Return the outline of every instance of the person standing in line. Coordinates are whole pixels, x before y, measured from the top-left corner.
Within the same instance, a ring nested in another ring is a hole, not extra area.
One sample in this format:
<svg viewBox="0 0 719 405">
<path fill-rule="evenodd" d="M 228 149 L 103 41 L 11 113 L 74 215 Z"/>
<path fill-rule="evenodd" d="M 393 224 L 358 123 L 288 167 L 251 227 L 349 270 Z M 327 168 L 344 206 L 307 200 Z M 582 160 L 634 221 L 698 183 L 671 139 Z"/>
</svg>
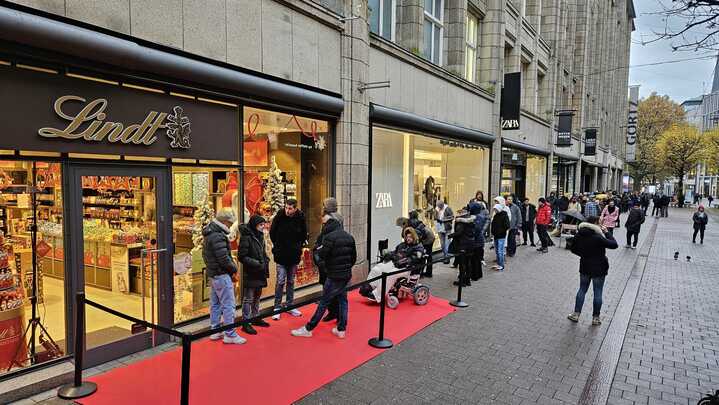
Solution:
<svg viewBox="0 0 719 405">
<path fill-rule="evenodd" d="M 573 322 L 578 322 L 590 283 L 593 287 L 593 302 L 592 325 L 601 325 L 600 317 L 604 282 L 609 268 L 609 263 L 606 253 L 606 249 L 615 249 L 619 247 L 616 241 L 606 228 L 600 226 L 598 217 L 592 216 L 578 226 L 578 231 L 571 248 L 572 253 L 580 257 L 579 271 L 580 275 L 580 285 L 575 300 L 574 312 L 568 315 L 568 319 Z"/>
<path fill-rule="evenodd" d="M 203 246 L 202 255 L 211 287 L 210 298 L 210 328 L 215 329 L 235 322 L 235 298 L 233 281 L 237 281 L 237 267 L 231 255 L 231 250 L 229 238 L 230 228 L 236 220 L 234 212 L 227 208 L 219 211 L 214 218 L 203 230 Z M 215 333 L 210 336 L 211 341 L 222 339 L 224 344 L 242 344 L 246 342 L 233 328 L 222 333 Z"/>
<path fill-rule="evenodd" d="M 470 261 L 471 272 L 470 277 L 472 281 L 477 281 L 483 277 L 483 271 L 482 269 L 484 258 L 485 231 L 489 223 L 489 218 L 488 213 L 483 203 L 478 203 L 474 202 L 470 204 L 469 209 L 470 215 L 474 217 L 474 246 Z"/>
<path fill-rule="evenodd" d="M 440 243 L 443 255 L 443 264 L 449 264 L 450 262 L 448 248 L 449 250 L 449 241 L 447 235 L 452 234 L 452 225 L 454 218 L 454 214 L 451 208 L 440 199 L 438 199 L 435 209 L 435 214 L 436 230 L 440 239 Z"/>
<path fill-rule="evenodd" d="M 323 219 L 322 236 L 322 245 L 317 247 L 316 255 L 320 266 L 326 269 L 326 278 L 323 288 L 323 293 L 316 310 L 309 322 L 305 326 L 291 331 L 292 335 L 298 337 L 312 337 L 312 332 L 319 323 L 333 299 L 337 298 L 339 306 L 337 326 L 332 329 L 332 334 L 341 339 L 345 338 L 348 319 L 348 304 L 346 287 L 351 279 L 352 275 L 352 269 L 357 259 L 357 255 L 355 239 L 345 231 L 339 221 L 329 214 L 324 214 Z"/>
<path fill-rule="evenodd" d="M 536 247 L 534 239 L 534 223 L 537 214 L 537 210 L 535 206 L 531 204 L 529 199 L 525 197 L 521 212 L 522 220 L 523 243 L 522 245 L 526 246 L 529 239 L 531 242 L 531 247 Z"/>
<path fill-rule="evenodd" d="M 268 231 L 267 222 L 262 216 L 255 214 L 249 220 L 247 224 L 239 226 L 240 237 L 238 257 L 243 266 L 242 301 L 242 309 L 243 319 L 248 320 L 259 315 L 259 304 L 263 287 L 267 287 L 267 280 L 269 276 L 269 258 L 266 252 L 265 235 Z M 271 326 L 265 320 L 261 319 L 243 325 L 241 330 L 251 335 L 256 335 L 257 333 L 253 326 L 264 327 Z"/>
<path fill-rule="evenodd" d="M 605 228 L 606 228 L 608 233 L 613 235 L 613 230 L 616 226 L 619 219 L 620 210 L 616 207 L 614 199 L 610 199 L 607 205 L 602 212 L 600 219 L 600 224 Z"/>
<path fill-rule="evenodd" d="M 645 222 L 645 216 L 644 212 L 640 207 L 639 201 L 635 201 L 633 207 L 630 211 L 627 219 L 625 223 L 625 227 L 627 232 L 626 243 L 626 248 L 636 249 L 638 241 L 638 237 L 641 229 L 641 225 Z M 632 236 L 633 238 L 633 244 L 632 241 Z"/>
<path fill-rule="evenodd" d="M 693 215 L 693 230 L 694 228 L 693 237 L 693 243 L 696 243 L 697 232 L 700 234 L 700 243 L 703 244 L 705 230 L 708 222 L 708 216 L 703 205 L 699 205 L 697 211 Z"/>
<path fill-rule="evenodd" d="M 519 234 L 519 230 L 522 223 L 522 219 L 521 210 L 517 203 L 515 203 L 515 197 L 510 195 L 507 199 L 507 204 L 509 208 L 511 213 L 510 220 L 510 227 L 507 244 L 507 256 L 512 257 L 516 254 L 517 244 L 517 235 Z"/>
<path fill-rule="evenodd" d="M 344 225 L 342 216 L 338 211 L 338 201 L 333 197 L 329 197 L 323 200 L 322 217 L 328 215 L 339 222 L 342 227 Z M 323 263 L 317 255 L 317 248 L 323 245 L 322 244 L 323 232 L 321 231 L 315 242 L 313 254 L 313 260 L 319 271 L 319 284 L 323 286 L 327 278 L 325 269 Z M 335 297 L 328 306 L 327 310 L 327 314 L 323 320 L 323 322 L 329 322 L 338 319 L 339 307 L 338 299 Z M 325 226 L 323 221 L 323 228 Z"/>
<path fill-rule="evenodd" d="M 547 230 L 551 222 L 552 209 L 549 204 L 544 198 L 539 198 L 539 206 L 535 221 L 538 235 L 542 246 L 536 250 L 547 254 L 550 242 L 550 238 Z"/>
<path fill-rule="evenodd" d="M 667 195 L 665 195 L 661 197 L 660 205 L 661 207 L 660 213 L 662 218 L 663 217 L 668 217 L 668 210 L 670 203 L 672 199 Z"/>
<path fill-rule="evenodd" d="M 505 267 L 505 246 L 507 234 L 511 226 L 509 216 L 502 205 L 503 204 L 497 203 L 494 207 L 494 215 L 491 224 L 491 233 L 493 237 L 497 264 L 493 269 L 497 271 L 504 271 Z"/>
<path fill-rule="evenodd" d="M 426 266 L 423 274 L 425 277 L 432 278 L 433 264 L 433 259 L 432 254 L 435 237 L 430 227 L 427 227 L 419 218 L 419 211 L 414 210 L 409 213 L 409 226 L 415 229 L 416 232 L 427 256 L 426 261 Z"/>
<path fill-rule="evenodd" d="M 297 200 L 293 198 L 288 198 L 283 209 L 278 211 L 272 221 L 270 229 L 270 237 L 273 246 L 272 251 L 277 270 L 277 275 L 274 300 L 274 309 L 275 313 L 272 317 L 273 320 L 279 320 L 281 315 L 282 300 L 286 285 L 286 306 L 293 305 L 294 293 L 294 281 L 297 269 L 301 259 L 302 247 L 307 243 L 308 232 L 304 214 L 297 206 Z M 293 316 L 298 317 L 303 314 L 297 309 L 293 309 L 288 312 Z"/>
<path fill-rule="evenodd" d="M 475 217 L 470 214 L 468 208 L 457 213 L 455 217 L 454 232 L 449 237 L 452 241 L 450 250 L 455 256 L 455 261 L 459 267 L 458 280 L 454 282 L 454 285 L 470 286 L 471 270 L 471 261 L 475 244 L 474 223 Z M 476 204 L 471 201 L 469 205 Z"/>
</svg>

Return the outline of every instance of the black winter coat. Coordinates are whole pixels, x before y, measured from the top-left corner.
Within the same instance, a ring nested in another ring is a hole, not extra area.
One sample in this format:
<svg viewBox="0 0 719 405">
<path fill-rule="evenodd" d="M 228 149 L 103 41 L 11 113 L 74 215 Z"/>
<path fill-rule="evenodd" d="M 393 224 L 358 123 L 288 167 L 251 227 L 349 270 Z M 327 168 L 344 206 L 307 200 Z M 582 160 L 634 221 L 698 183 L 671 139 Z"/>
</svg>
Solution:
<svg viewBox="0 0 719 405">
<path fill-rule="evenodd" d="M 448 236 L 452 241 L 449 248 L 449 251 L 454 254 L 461 254 L 469 252 L 474 249 L 475 241 L 474 226 L 475 228 L 475 216 L 472 215 L 468 216 L 456 217 L 454 225 L 454 233 Z"/>
<path fill-rule="evenodd" d="M 435 238 L 434 234 L 431 229 L 424 224 L 421 220 L 417 219 L 410 219 L 408 223 L 417 233 L 421 244 L 425 246 L 429 245 L 433 245 Z"/>
<path fill-rule="evenodd" d="M 521 208 L 522 220 L 523 223 L 527 223 L 534 224 L 536 218 L 537 212 L 536 206 L 530 203 L 528 205 L 528 213 L 525 205 L 524 204 Z"/>
<path fill-rule="evenodd" d="M 705 229 L 708 222 L 708 216 L 705 212 L 702 218 L 699 216 L 699 212 L 695 212 L 693 215 L 693 228 L 698 230 L 699 229 Z"/>
<path fill-rule="evenodd" d="M 269 276 L 269 258 L 266 253 L 264 238 L 264 234 L 260 234 L 255 230 L 251 229 L 248 225 L 242 225 L 239 227 L 240 237 L 238 257 L 243 266 L 243 288 L 263 288 L 267 286 L 267 280 Z"/>
<path fill-rule="evenodd" d="M 508 214 L 504 211 L 496 213 L 492 219 L 491 226 L 491 232 L 495 240 L 496 239 L 505 239 L 510 228 L 510 222 Z"/>
<path fill-rule="evenodd" d="M 306 241 L 308 236 L 307 227 L 304 214 L 299 210 L 292 216 L 287 216 L 284 209 L 280 209 L 272 221 L 270 232 L 270 236 L 273 246 L 272 251 L 275 263 L 285 266 L 293 266 L 298 264 L 301 258 L 302 248 Z"/>
<path fill-rule="evenodd" d="M 625 228 L 629 231 L 636 232 L 640 232 L 641 226 L 645 220 L 645 216 L 643 210 L 639 208 L 632 208 L 629 212 L 628 218 L 625 223 Z"/>
<path fill-rule="evenodd" d="M 327 278 L 339 280 L 349 280 L 352 275 L 352 268 L 356 262 L 357 258 L 356 245 L 354 238 L 344 230 L 341 224 L 336 219 L 329 219 L 323 226 L 319 240 L 321 239 L 321 245 L 316 247 L 315 256 L 318 261 L 317 265 L 325 272 Z"/>
<path fill-rule="evenodd" d="M 410 245 L 405 242 L 401 242 L 396 248 L 394 253 L 395 255 L 395 264 L 401 266 L 406 266 L 408 270 L 410 270 L 411 274 L 420 274 L 424 268 L 426 261 L 424 258 L 425 250 L 421 243 L 417 243 Z"/>
<path fill-rule="evenodd" d="M 574 254 L 580 256 L 580 265 L 579 272 L 590 277 L 599 277 L 608 275 L 609 263 L 606 254 L 606 249 L 617 249 L 618 245 L 611 234 L 604 234 L 599 226 L 585 222 L 579 225 L 577 234 L 574 238 L 571 250 Z"/>
<path fill-rule="evenodd" d="M 231 249 L 228 237 L 229 229 L 224 225 L 214 220 L 203 229 L 203 249 L 202 253 L 208 277 L 213 277 L 225 274 L 232 275 L 237 272 L 237 267 L 231 256 Z"/>
</svg>

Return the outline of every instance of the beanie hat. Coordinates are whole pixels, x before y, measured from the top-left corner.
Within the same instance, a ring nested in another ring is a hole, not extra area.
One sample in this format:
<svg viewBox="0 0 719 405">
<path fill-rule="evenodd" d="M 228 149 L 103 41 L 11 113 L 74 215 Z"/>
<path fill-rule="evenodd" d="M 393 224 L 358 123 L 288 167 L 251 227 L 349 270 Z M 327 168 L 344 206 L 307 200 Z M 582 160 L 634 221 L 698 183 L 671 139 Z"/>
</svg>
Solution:
<svg viewBox="0 0 719 405">
<path fill-rule="evenodd" d="M 338 210 L 338 205 L 337 200 L 333 197 L 329 197 L 323 200 L 323 214 L 329 214 L 336 213 Z"/>
</svg>

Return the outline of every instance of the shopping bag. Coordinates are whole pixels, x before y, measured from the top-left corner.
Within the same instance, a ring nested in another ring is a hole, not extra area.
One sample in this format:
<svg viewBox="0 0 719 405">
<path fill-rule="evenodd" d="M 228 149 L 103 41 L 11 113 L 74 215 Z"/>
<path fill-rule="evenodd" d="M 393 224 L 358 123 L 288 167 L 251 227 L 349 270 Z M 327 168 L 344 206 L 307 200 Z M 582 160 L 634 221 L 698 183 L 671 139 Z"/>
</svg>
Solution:
<svg viewBox="0 0 719 405">
<path fill-rule="evenodd" d="M 41 240 L 37 243 L 36 248 L 37 256 L 40 258 L 45 257 L 52 249 L 52 248 L 48 243 L 43 240 Z"/>
</svg>

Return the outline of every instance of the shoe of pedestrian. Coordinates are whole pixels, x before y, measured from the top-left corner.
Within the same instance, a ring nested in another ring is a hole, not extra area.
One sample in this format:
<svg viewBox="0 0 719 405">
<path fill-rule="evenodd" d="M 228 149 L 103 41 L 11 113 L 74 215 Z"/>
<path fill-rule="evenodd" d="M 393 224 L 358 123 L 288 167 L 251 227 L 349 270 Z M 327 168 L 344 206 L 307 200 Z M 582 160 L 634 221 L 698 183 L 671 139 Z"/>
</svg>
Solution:
<svg viewBox="0 0 719 405">
<path fill-rule="evenodd" d="M 567 316 L 567 320 L 568 319 L 573 322 L 578 322 L 580 314 L 576 312 L 573 312 Z"/>
<path fill-rule="evenodd" d="M 694 240 L 691 242 L 695 244 L 697 242 Z"/>
<path fill-rule="evenodd" d="M 337 319 L 337 315 L 333 313 L 329 313 L 321 320 L 324 322 L 329 322 Z"/>
<path fill-rule="evenodd" d="M 483 260 L 481 260 L 481 265 L 484 267 L 486 267 L 486 262 Z"/>
<path fill-rule="evenodd" d="M 535 250 L 539 252 L 540 252 L 544 249 L 541 247 L 540 247 Z"/>
<path fill-rule="evenodd" d="M 290 315 L 294 316 L 295 317 L 301 317 L 302 315 L 302 313 L 297 309 L 293 309 L 289 311 Z"/>
<path fill-rule="evenodd" d="M 216 341 L 222 339 L 224 335 L 224 333 L 220 332 L 216 333 L 215 333 L 210 336 L 210 340 L 212 341 Z"/>
<path fill-rule="evenodd" d="M 312 332 L 307 330 L 305 326 L 302 327 L 297 329 L 295 329 L 291 331 L 291 335 L 297 337 L 312 337 Z"/>
<path fill-rule="evenodd" d="M 433 275 L 429 273 L 426 273 L 422 276 L 428 278 L 432 278 L 433 276 Z"/>
<path fill-rule="evenodd" d="M 458 286 L 460 285 L 460 281 L 458 280 L 454 281 L 453 284 L 454 286 Z"/>
<path fill-rule="evenodd" d="M 530 243 L 530 247 L 536 247 L 536 244 L 532 243 L 531 245 Z"/>
<path fill-rule="evenodd" d="M 226 344 L 242 344 L 246 343 L 246 339 L 238 335 L 231 337 L 225 336 L 223 339 L 223 343 Z"/>
<path fill-rule="evenodd" d="M 280 320 L 281 316 L 281 314 L 279 313 L 277 313 L 272 316 L 272 319 L 276 321 Z"/>
<path fill-rule="evenodd" d="M 626 245 L 625 248 L 631 248 L 631 245 Z"/>
<path fill-rule="evenodd" d="M 495 270 L 499 272 L 503 272 L 504 271 L 504 267 L 499 267 Z"/>
<path fill-rule="evenodd" d="M 246 324 L 242 326 L 241 330 L 246 333 L 250 335 L 257 335 L 258 332 L 255 330 L 251 324 Z"/>
<path fill-rule="evenodd" d="M 602 322 L 601 321 L 600 317 L 596 316 L 592 318 L 592 325 L 601 325 Z"/>
<path fill-rule="evenodd" d="M 263 319 L 259 320 L 251 323 L 255 326 L 261 327 L 265 327 L 265 328 L 270 326 L 270 324 Z"/>
<path fill-rule="evenodd" d="M 524 242 L 523 241 L 522 246 L 526 246 L 527 244 L 528 243 Z"/>
<path fill-rule="evenodd" d="M 637 247 L 636 246 L 632 246 L 631 249 L 637 249 Z"/>
<path fill-rule="evenodd" d="M 450 264 L 450 260 L 444 260 L 443 263 L 444 265 L 448 265 Z"/>
<path fill-rule="evenodd" d="M 339 331 L 336 327 L 332 329 L 332 334 L 333 334 L 339 338 L 342 339 L 344 339 L 346 335 L 346 332 L 344 331 Z"/>
</svg>

